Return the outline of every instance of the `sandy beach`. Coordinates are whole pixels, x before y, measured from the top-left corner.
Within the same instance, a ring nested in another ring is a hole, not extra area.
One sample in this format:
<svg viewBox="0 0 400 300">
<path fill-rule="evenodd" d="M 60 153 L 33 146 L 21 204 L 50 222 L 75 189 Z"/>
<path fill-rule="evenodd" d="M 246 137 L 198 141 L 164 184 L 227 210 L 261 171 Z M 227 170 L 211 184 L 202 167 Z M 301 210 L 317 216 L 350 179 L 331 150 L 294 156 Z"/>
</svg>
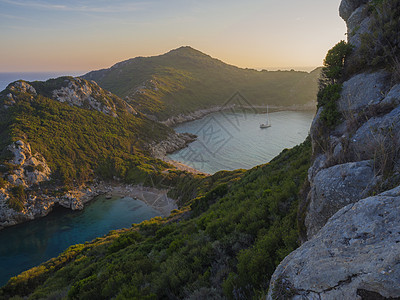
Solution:
<svg viewBox="0 0 400 300">
<path fill-rule="evenodd" d="M 167 195 L 168 190 L 164 189 L 164 190 L 148 187 L 144 187 L 140 185 L 131 185 L 109 184 L 105 184 L 102 188 L 107 191 L 104 195 L 107 197 L 131 197 L 142 201 L 153 208 L 161 212 L 163 217 L 169 216 L 171 211 L 178 208 L 178 207 L 174 199 L 169 198 Z"/>
</svg>

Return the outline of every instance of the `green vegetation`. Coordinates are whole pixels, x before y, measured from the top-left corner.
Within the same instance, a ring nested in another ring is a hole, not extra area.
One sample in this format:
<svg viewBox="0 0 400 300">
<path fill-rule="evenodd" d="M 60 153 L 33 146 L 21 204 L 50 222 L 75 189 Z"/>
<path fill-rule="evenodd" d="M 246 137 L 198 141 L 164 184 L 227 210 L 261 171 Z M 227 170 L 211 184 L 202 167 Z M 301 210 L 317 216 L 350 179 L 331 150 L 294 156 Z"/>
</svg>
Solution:
<svg viewBox="0 0 400 300">
<path fill-rule="evenodd" d="M 194 180 L 181 180 L 180 187 L 198 194 L 194 200 L 187 194 L 187 201 L 181 205 L 191 206 L 181 211 L 176 211 L 167 219 L 157 218 L 133 225 L 131 229 L 115 231 L 90 243 L 73 246 L 59 256 L 12 279 L 0 291 L 0 298 L 7 299 L 13 296 L 29 297 L 29 299 L 52 298 L 83 299 L 164 299 L 168 298 L 219 299 L 224 296 L 230 299 L 258 299 L 265 294 L 270 276 L 279 262 L 298 246 L 298 230 L 296 219 L 299 196 L 299 188 L 304 182 L 310 162 L 310 140 L 290 150 L 285 150 L 271 162 L 248 171 L 220 172 L 210 177 Z"/>
<path fill-rule="evenodd" d="M 400 34 L 400 1 L 386 0 L 377 0 L 370 3 L 371 19 L 369 32 L 362 36 L 362 43 L 360 48 L 361 58 L 359 64 L 361 68 L 370 68 L 374 69 L 381 68 L 385 68 L 392 72 L 395 80 L 400 80 L 400 50 L 398 38 Z"/>
<path fill-rule="evenodd" d="M 51 99 L 45 96 L 50 95 L 52 89 L 59 88 L 66 82 L 73 79 L 64 77 L 59 79 L 31 83 L 39 94 L 33 97 L 27 93 L 20 93 L 15 96 L 17 103 L 5 109 L 0 109 L 0 130 L 1 134 L 0 149 L 4 149 L 13 141 L 24 140 L 31 144 L 33 153 L 39 152 L 45 157 L 52 171 L 52 177 L 53 183 L 70 186 L 85 183 L 93 179 L 94 174 L 106 179 L 119 178 L 124 181 L 137 183 L 146 181 L 150 174 L 158 174 L 170 165 L 159 160 L 152 158 L 146 150 L 148 144 L 164 139 L 172 130 L 167 127 L 152 121 L 140 114 L 135 115 L 123 112 L 123 100 L 97 87 L 100 98 L 114 103 L 117 107 L 118 117 L 113 117 L 97 111 L 75 107 Z M 6 167 L 6 172 L 14 167 L 6 161 L 10 158 L 4 153 L 0 162 Z M 7 99 L 6 95 L 11 92 L 6 89 L 0 96 L 0 104 Z"/>
<path fill-rule="evenodd" d="M 322 70 L 322 75 L 320 81 L 319 91 L 317 97 L 318 103 L 318 107 L 323 107 L 320 118 L 324 126 L 331 128 L 338 124 L 341 118 L 341 115 L 337 107 L 337 101 L 340 97 L 342 86 L 340 81 L 343 76 L 343 71 L 345 66 L 346 58 L 351 54 L 352 46 L 343 41 L 339 41 L 333 48 L 329 50 L 324 61 L 324 66 Z"/>
<path fill-rule="evenodd" d="M 128 97 L 133 106 L 143 113 L 154 115 L 162 120 L 185 113 L 218 105 L 224 105 L 236 91 L 240 91 L 251 105 L 277 105 L 286 106 L 296 104 L 304 104 L 314 100 L 318 89 L 317 84 L 320 73 L 320 68 L 312 72 L 280 71 L 273 72 L 267 71 L 258 71 L 250 69 L 243 69 L 229 65 L 189 47 L 182 47 L 159 56 L 144 58 L 140 57 L 119 63 L 109 69 L 91 72 L 82 77 L 86 79 L 95 80 L 99 85 L 121 97 Z"/>
<path fill-rule="evenodd" d="M 8 201 L 8 205 L 12 208 L 17 211 L 22 211 L 24 208 L 24 204 L 26 201 L 26 195 L 24 187 L 21 185 L 19 185 L 11 188 L 11 192 L 10 197 Z"/>
</svg>

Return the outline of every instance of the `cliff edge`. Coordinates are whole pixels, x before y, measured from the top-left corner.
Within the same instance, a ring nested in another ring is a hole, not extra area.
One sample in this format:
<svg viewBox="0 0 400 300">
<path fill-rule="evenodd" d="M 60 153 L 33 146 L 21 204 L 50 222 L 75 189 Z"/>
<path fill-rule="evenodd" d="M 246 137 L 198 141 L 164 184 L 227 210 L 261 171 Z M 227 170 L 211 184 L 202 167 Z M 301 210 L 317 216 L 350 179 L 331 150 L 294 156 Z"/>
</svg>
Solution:
<svg viewBox="0 0 400 300">
<path fill-rule="evenodd" d="M 318 110 L 310 131 L 313 149 L 312 165 L 308 172 L 309 190 L 301 209 L 300 218 L 303 229 L 303 245 L 284 259 L 276 270 L 270 282 L 268 299 L 398 299 L 400 295 L 400 189 L 400 95 L 398 39 L 400 8 L 400 1 L 385 1 L 343 0 L 340 6 L 340 16 L 345 20 L 348 30 L 348 43 L 341 42 L 329 52 L 325 61 L 325 78 L 321 79 Z M 338 59 L 343 61 L 343 69 L 332 68 L 338 58 L 337 53 L 346 53 Z"/>
</svg>

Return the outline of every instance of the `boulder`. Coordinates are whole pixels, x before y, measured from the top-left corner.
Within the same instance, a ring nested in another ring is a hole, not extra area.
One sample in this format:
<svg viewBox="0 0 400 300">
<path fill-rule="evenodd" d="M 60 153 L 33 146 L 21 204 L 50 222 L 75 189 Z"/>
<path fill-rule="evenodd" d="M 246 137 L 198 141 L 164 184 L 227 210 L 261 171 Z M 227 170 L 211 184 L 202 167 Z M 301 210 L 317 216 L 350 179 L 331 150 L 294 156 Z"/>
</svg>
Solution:
<svg viewBox="0 0 400 300">
<path fill-rule="evenodd" d="M 348 42 L 352 45 L 357 49 L 361 46 L 361 36 L 365 33 L 369 32 L 370 28 L 370 23 L 371 19 L 368 13 L 368 5 L 362 5 L 356 9 L 351 15 L 348 20 L 347 23 Z"/>
<path fill-rule="evenodd" d="M 339 10 L 339 14 L 341 18 L 345 21 L 349 21 L 348 20 L 354 11 L 363 4 L 365 4 L 369 1 L 367 0 L 343 0 L 340 5 Z"/>
<path fill-rule="evenodd" d="M 354 112 L 366 109 L 370 105 L 374 105 L 380 103 L 385 97 L 385 95 L 388 90 L 388 74 L 383 71 L 372 73 L 364 73 L 354 76 L 343 84 L 343 87 L 340 99 L 338 101 L 338 107 L 340 111 L 346 114 L 351 114 Z"/>
<path fill-rule="evenodd" d="M 334 215 L 341 208 L 351 203 L 354 203 L 367 196 L 370 191 L 374 188 L 377 183 L 377 177 L 375 176 L 373 163 L 370 161 L 363 161 L 359 162 L 354 162 L 337 165 L 320 171 L 310 180 L 311 188 L 309 196 L 310 201 L 305 220 L 305 224 L 307 228 L 307 235 L 309 239 L 323 227 L 330 217 Z"/>
<path fill-rule="evenodd" d="M 381 194 L 364 199 L 354 204 L 348 205 L 337 212 L 320 231 L 314 238 L 305 243 L 282 261 L 272 276 L 267 299 L 379 299 L 400 297 L 400 187 Z"/>
<path fill-rule="evenodd" d="M 383 159 L 398 156 L 392 151 L 398 151 L 400 144 L 400 107 L 398 107 L 382 117 L 373 117 L 363 124 L 350 139 L 349 147 L 349 151 L 351 151 L 353 157 L 360 160 L 373 159 L 376 161 L 379 159 Z"/>
</svg>

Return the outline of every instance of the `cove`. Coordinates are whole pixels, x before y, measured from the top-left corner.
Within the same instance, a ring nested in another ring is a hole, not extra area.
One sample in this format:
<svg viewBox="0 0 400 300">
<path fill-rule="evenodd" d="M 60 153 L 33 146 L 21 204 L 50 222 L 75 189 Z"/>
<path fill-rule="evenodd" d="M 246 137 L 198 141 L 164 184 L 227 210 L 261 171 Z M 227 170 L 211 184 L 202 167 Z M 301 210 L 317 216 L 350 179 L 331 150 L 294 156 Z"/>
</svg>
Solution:
<svg viewBox="0 0 400 300">
<path fill-rule="evenodd" d="M 163 215 L 159 212 L 143 202 L 129 197 L 113 197 L 107 200 L 105 196 L 99 196 L 91 202 L 81 211 L 73 211 L 60 207 L 55 208 L 48 216 L 42 218 L 1 230 L 0 235 L 0 286 L 4 285 L 11 277 L 40 264 L 61 253 L 71 245 L 90 241 L 97 237 L 102 236 L 112 230 L 131 227 L 131 223 L 138 223 L 156 216 Z"/>
<path fill-rule="evenodd" d="M 283 111 L 268 113 L 272 126 L 268 128 L 260 128 L 260 124 L 266 123 L 266 114 L 251 113 L 247 112 L 241 113 L 233 113 L 221 111 L 209 115 L 201 119 L 181 124 L 174 128 L 179 133 L 187 132 L 195 134 L 199 137 L 186 148 L 169 155 L 170 159 L 180 162 L 198 170 L 211 174 L 222 170 L 249 169 L 255 166 L 269 162 L 285 148 L 291 148 L 303 142 L 308 135 L 315 111 Z"/>
</svg>

